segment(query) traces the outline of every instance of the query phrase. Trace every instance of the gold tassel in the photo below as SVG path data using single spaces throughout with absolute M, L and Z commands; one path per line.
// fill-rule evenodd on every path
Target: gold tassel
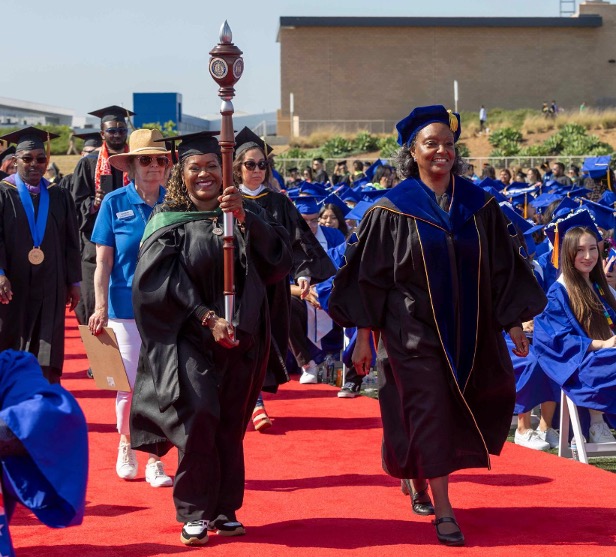
M 607 172 L 607 182 L 608 188 L 610 191 L 614 191 L 613 190 L 611 183 L 611 174 L 609 166 L 608 165 Z
M 527 193 L 525 193 L 524 202 L 524 206 L 523 215 L 524 219 L 528 219 L 528 206 Z
M 559 269 L 559 236 L 558 225 L 555 225 L 555 230 L 554 243 L 552 257 L 552 263 L 555 269 Z
M 451 110 L 448 110 L 449 120 L 449 126 L 451 131 L 455 134 L 458 130 L 459 125 L 458 121 L 456 117 L 452 112 Z

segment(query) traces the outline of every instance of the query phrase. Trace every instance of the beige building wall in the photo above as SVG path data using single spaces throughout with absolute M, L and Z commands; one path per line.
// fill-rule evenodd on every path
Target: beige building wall
M 616 6 L 609 3 L 587 2 L 579 6 L 579 15 L 598 14 L 604 19 L 600 27 L 311 27 L 281 28 L 279 34 L 281 46 L 281 109 L 279 113 L 279 134 L 283 135 L 288 126 L 290 92 L 294 97 L 294 114 L 302 122 L 309 120 L 384 120 L 388 131 L 415 106 L 438 103 L 453 108 L 453 81 L 459 81 L 459 110 L 477 111 L 481 105 L 510 109 L 537 107 L 554 99 L 564 109 L 577 110 L 583 100 L 588 106 L 616 106 Z M 309 129 L 302 125 L 303 134 Z

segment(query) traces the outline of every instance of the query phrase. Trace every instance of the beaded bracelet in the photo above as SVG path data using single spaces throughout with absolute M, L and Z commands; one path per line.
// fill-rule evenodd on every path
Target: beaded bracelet
M 209 321 L 214 318 L 217 317 L 214 311 L 210 310 L 206 312 L 201 321 L 202 326 L 207 327 L 209 327 Z

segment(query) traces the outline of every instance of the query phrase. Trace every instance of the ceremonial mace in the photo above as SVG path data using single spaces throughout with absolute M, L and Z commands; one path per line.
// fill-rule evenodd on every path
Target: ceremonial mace
M 222 100 L 220 111 L 222 117 L 219 143 L 221 147 L 223 179 L 223 190 L 233 185 L 232 167 L 233 163 L 233 150 L 235 143 L 232 117 L 234 109 L 231 101 L 235 94 L 234 86 L 241 77 L 244 67 L 241 50 L 232 43 L 232 32 L 226 20 L 220 28 L 219 43 L 210 52 L 209 70 L 212 77 L 219 86 L 218 95 Z M 223 241 L 224 279 L 225 315 L 227 322 L 232 323 L 234 311 L 235 288 L 234 283 L 234 243 L 233 239 L 234 219 L 233 214 L 225 211 L 224 216 Z

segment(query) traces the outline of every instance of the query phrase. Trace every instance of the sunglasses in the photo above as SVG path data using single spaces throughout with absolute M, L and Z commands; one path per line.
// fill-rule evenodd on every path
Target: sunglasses
M 262 160 L 258 162 L 258 163 L 254 161 L 247 161 L 243 162 L 244 167 L 249 170 L 252 171 L 257 167 L 261 170 L 265 170 L 268 166 L 268 162 L 264 160 Z
M 149 167 L 155 160 L 158 166 L 167 167 L 169 163 L 169 159 L 164 156 L 153 157 L 151 156 L 144 155 L 137 157 L 137 160 L 142 167 Z
M 102 131 L 104 131 L 104 132 L 112 135 L 117 134 L 122 135 L 127 134 L 128 130 L 128 128 L 124 127 L 116 127 L 112 128 L 108 128 Z
M 47 157 L 43 156 L 40 156 L 35 158 L 31 156 L 25 155 L 27 156 L 18 157 L 23 163 L 27 165 L 32 163 L 34 160 L 38 164 L 46 164 L 47 162 Z

